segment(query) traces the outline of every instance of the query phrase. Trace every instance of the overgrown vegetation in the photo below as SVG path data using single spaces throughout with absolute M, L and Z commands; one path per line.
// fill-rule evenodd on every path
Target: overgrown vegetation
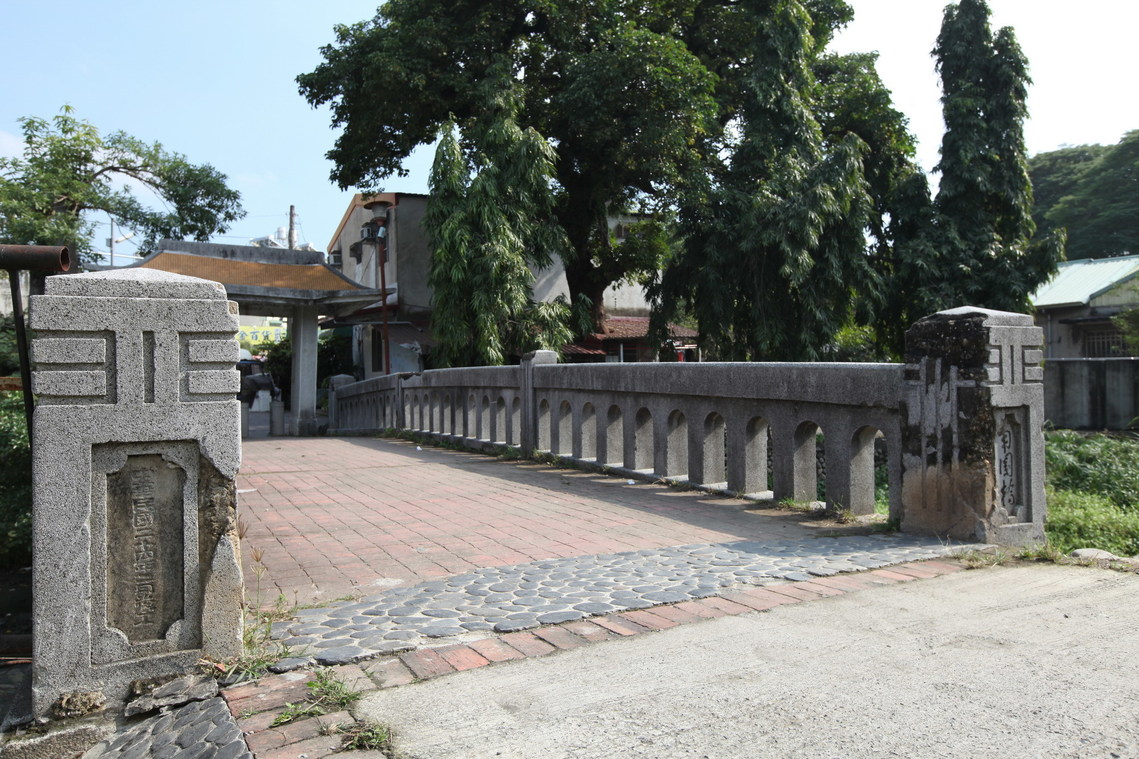
M 31 559 L 32 496 L 31 452 L 28 440 L 22 394 L 17 392 L 0 392 L 0 569 L 30 565 Z
M 1104 434 L 1086 435 L 1070 431 L 1057 431 L 1046 435 L 1046 460 L 1048 495 L 1048 516 L 1046 530 L 1050 546 L 1064 553 L 1079 548 L 1098 548 L 1122 556 L 1139 555 L 1139 439 L 1132 437 L 1115 437 Z

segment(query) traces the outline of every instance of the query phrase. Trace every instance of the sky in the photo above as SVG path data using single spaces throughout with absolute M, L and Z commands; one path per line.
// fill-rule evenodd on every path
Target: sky
M 105 133 L 123 131 L 219 169 L 241 196 L 247 216 L 214 242 L 244 244 L 288 224 L 289 205 L 296 205 L 300 239 L 324 251 L 352 196 L 329 182 L 330 162 L 324 157 L 336 138 L 327 109 L 313 109 L 298 93 L 295 78 L 321 63 L 320 47 L 334 40 L 333 26 L 372 17 L 377 0 L 322 0 L 318 2 L 266 2 L 262 0 L 199 0 L 193 4 L 127 0 L 36 2 L 0 0 L 0 155 L 17 156 L 22 148 L 20 117 L 53 117 L 65 103 Z M 1033 80 L 1025 133 L 1029 154 L 1087 143 L 1111 144 L 1139 125 L 1139 103 L 1130 84 L 1136 72 L 1131 44 L 1139 19 L 1139 3 L 1089 0 L 1075 4 L 1054 0 L 989 0 L 994 28 L 1011 24 L 1029 61 Z M 930 54 L 939 31 L 944 0 L 849 0 L 856 18 L 831 44 L 837 52 L 878 51 L 880 74 L 918 139 L 920 164 L 929 172 L 937 162 L 942 129 L 939 86 Z M 405 165 L 411 175 L 385 182 L 385 191 L 426 193 L 432 150 L 422 147 Z M 105 250 L 106 216 L 95 236 L 97 250 Z M 130 240 L 115 247 L 119 255 L 136 252 Z

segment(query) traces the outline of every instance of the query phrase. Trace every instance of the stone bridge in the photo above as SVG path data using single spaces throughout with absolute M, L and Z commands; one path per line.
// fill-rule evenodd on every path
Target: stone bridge
M 526 455 L 541 452 L 633 477 L 661 478 L 709 489 L 813 502 L 819 490 L 819 459 L 825 461 L 825 502 L 861 515 L 875 510 L 875 451 L 888 472 L 889 517 L 904 532 L 1015 545 L 1044 542 L 1042 334 L 1029 316 L 964 307 L 925 317 L 908 330 L 905 364 L 774 363 L 622 364 L 558 365 L 554 353 L 539 351 L 526 357 L 520 366 L 448 369 L 380 377 L 336 388 L 330 398 L 331 435 L 370 434 L 390 429 L 415 431 L 475 449 L 516 446 Z

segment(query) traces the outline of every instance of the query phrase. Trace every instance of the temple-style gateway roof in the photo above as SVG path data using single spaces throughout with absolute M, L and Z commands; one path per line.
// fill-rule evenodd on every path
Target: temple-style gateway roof
M 305 305 L 319 306 L 324 313 L 339 315 L 348 313 L 380 298 L 380 292 L 356 282 L 323 263 L 323 253 L 308 251 L 296 251 L 247 246 L 235 246 L 179 241 L 161 241 L 160 251 L 149 256 L 136 266 L 213 280 L 224 285 L 231 299 L 239 302 L 243 314 L 264 315 L 280 315 L 283 309 Z
M 159 251 L 145 259 L 136 267 L 198 277 L 223 284 L 230 300 L 236 301 L 242 314 L 260 316 L 286 316 L 289 321 L 289 332 L 293 347 L 292 362 L 292 385 L 288 426 L 290 434 L 314 434 L 319 428 L 316 411 L 317 342 L 320 316 L 342 316 L 380 299 L 381 292 L 358 283 L 326 265 L 321 252 L 177 241 L 160 241 Z

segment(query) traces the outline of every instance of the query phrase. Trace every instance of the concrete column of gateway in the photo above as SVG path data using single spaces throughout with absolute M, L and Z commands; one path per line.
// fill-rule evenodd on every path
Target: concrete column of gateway
M 291 403 L 289 430 L 290 434 L 308 435 L 316 432 L 317 351 L 318 337 L 318 306 L 296 306 L 289 318 L 288 328 L 292 343 L 292 374 Z

